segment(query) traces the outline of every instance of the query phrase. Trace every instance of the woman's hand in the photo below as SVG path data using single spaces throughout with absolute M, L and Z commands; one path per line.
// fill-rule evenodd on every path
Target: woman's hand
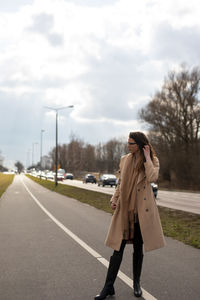
M 112 210 L 115 210 L 117 205 L 113 202 L 111 202 L 111 206 Z
M 145 145 L 143 149 L 144 155 L 146 159 L 146 161 L 151 160 L 150 153 L 150 149 L 149 145 Z

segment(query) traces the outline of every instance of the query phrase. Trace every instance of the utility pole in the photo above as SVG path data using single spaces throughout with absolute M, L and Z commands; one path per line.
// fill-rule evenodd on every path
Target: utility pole
M 52 110 L 56 112 L 56 142 L 55 157 L 55 170 L 56 168 L 55 173 L 56 171 L 55 179 L 55 183 L 56 187 L 58 183 L 57 182 L 57 177 L 58 161 L 58 111 L 61 110 L 68 108 L 73 108 L 74 106 L 72 105 L 67 106 L 58 108 L 46 107 L 45 105 L 45 108 Z
M 41 142 L 40 147 L 41 145 L 40 150 L 40 168 L 42 171 L 42 147 L 43 137 L 43 133 L 46 131 L 43 129 L 41 129 Z

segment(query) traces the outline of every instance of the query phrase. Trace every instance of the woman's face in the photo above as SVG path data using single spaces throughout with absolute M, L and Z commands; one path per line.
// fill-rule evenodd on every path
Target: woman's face
M 130 138 L 128 138 L 128 150 L 133 154 L 137 152 L 138 150 L 139 152 L 139 148 L 134 139 Z

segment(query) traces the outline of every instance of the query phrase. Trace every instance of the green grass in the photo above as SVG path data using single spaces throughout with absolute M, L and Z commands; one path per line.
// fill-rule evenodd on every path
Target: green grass
M 57 187 L 53 181 L 45 180 L 29 175 L 26 175 L 26 176 L 45 187 L 53 191 L 61 194 L 78 200 L 84 203 L 86 203 L 93 206 L 97 208 L 111 213 L 113 211 L 110 207 L 109 203 L 111 196 L 106 194 L 88 190 L 68 185 L 60 184 L 58 183 Z
M 162 207 L 158 207 L 160 215 L 164 233 L 165 235 L 173 238 L 183 242 L 187 244 L 200 249 L 200 216 L 197 214 L 195 214 L 178 210 Z
M 163 207 L 158 207 L 165 236 L 171 237 L 184 243 L 189 245 L 200 249 L 200 219 L 199 215 L 186 212 Z M 53 191 L 61 194 L 78 200 L 82 202 L 90 205 L 109 213 L 112 213 L 112 209 L 110 207 L 110 202 L 111 195 L 106 194 L 88 190 L 72 186 L 67 185 L 59 184 L 55 188 L 55 183 L 51 181 L 45 180 L 41 180 L 38 178 L 28 175 L 26 176 L 45 187 Z
M 0 198 L 2 195 L 6 190 L 8 186 L 12 183 L 14 176 L 15 175 L 4 174 L 0 173 Z

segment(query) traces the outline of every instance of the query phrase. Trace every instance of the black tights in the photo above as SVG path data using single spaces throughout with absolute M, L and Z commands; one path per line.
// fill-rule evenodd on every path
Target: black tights
M 143 241 L 140 229 L 139 221 L 138 223 L 135 223 L 134 228 L 134 236 L 133 243 L 134 255 L 137 257 L 139 257 L 143 255 Z M 123 255 L 124 249 L 126 245 L 127 241 L 126 240 L 122 240 L 121 246 L 119 251 L 114 250 L 113 255 L 113 256 L 117 255 L 122 257 Z

